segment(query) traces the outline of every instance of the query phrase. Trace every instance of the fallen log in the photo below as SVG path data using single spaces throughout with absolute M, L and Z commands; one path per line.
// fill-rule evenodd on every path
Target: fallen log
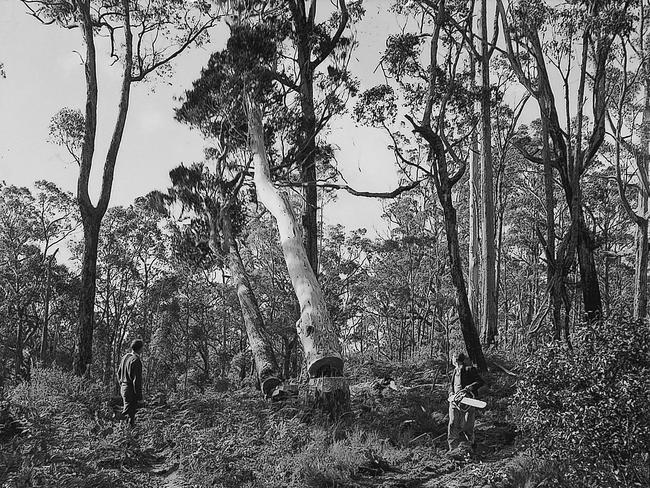
M 494 365 L 499 369 L 505 373 L 509 375 L 514 377 L 518 377 L 519 376 L 515 373 L 507 369 L 499 364 L 495 362 L 494 361 Z

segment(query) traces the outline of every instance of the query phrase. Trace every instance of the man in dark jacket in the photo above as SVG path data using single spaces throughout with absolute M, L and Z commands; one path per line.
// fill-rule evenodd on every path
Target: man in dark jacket
M 474 430 L 475 412 L 475 408 L 449 401 L 448 443 L 450 451 L 454 451 L 460 447 L 468 450 L 472 449 L 475 443 Z M 450 395 L 454 395 L 460 392 L 464 392 L 467 396 L 476 397 L 480 388 L 486 384 L 479 374 L 477 368 L 470 364 L 464 353 L 457 353 L 451 358 L 455 367 L 453 374 L 450 380 L 450 387 L 449 391 Z
M 143 347 L 143 340 L 137 339 L 132 342 L 131 346 L 132 352 L 126 354 L 122 359 L 117 372 L 117 378 L 120 385 L 120 389 L 123 400 L 123 416 L 128 416 L 130 426 L 133 427 L 134 425 L 138 402 L 142 402 L 143 397 L 142 392 L 142 363 L 140 357 Z

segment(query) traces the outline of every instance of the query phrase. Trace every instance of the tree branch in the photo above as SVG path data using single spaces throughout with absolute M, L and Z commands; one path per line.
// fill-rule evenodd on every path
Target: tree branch
M 349 19 L 349 16 L 345 0 L 339 0 L 339 7 L 341 14 L 341 16 L 337 30 L 331 40 L 323 50 L 320 56 L 311 62 L 311 71 L 315 70 L 331 53 L 337 45 L 344 31 Z M 315 6 L 316 0 L 313 0 L 312 7 L 315 12 Z M 310 10 L 310 18 L 313 23 L 311 8 Z
M 132 51 L 132 36 L 130 20 L 129 0 L 122 0 L 124 14 L 125 50 L 123 77 L 117 119 L 105 161 L 101 193 L 97 208 L 102 214 L 106 211 L 109 203 L 114 176 L 114 171 L 118 153 L 122 139 L 129 105 L 132 67 L 133 62 Z
M 392 191 L 384 192 L 361 191 L 353 188 L 347 184 L 329 183 L 317 183 L 316 187 L 330 189 L 344 190 L 352 195 L 361 197 L 374 198 L 391 199 L 396 197 L 403 193 L 411 190 L 419 186 L 423 179 L 404 185 L 401 185 L 393 190 Z M 289 183 L 285 184 L 278 184 L 278 186 L 291 187 L 301 187 L 306 186 L 306 184 L 300 183 Z

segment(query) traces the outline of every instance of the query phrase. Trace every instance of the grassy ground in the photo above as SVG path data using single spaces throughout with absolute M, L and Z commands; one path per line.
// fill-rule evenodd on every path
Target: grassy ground
M 489 407 L 477 416 L 476 435 L 478 445 L 475 455 L 458 461 L 446 456 L 447 384 L 442 364 L 393 365 L 384 363 L 363 363 L 350 365 L 352 411 L 334 422 L 318 411 L 310 410 L 300 399 L 272 404 L 251 389 L 220 392 L 209 391 L 202 396 L 164 401 L 138 412 L 138 426 L 132 433 L 114 420 L 111 406 L 100 392 L 63 374 L 44 370 L 33 375 L 32 384 L 15 390 L 4 408 L 15 422 L 6 421 L 0 441 L 0 484 L 9 487 L 53 486 L 62 487 L 290 487 L 494 487 L 523 486 L 522 474 L 528 464 L 515 447 L 515 427 L 507 421 L 508 398 L 514 392 L 514 378 L 498 371 L 487 376 L 491 389 L 484 397 Z M 372 381 L 389 375 L 396 381 L 397 391 L 377 388 Z M 11 432 L 10 424 L 20 432 Z

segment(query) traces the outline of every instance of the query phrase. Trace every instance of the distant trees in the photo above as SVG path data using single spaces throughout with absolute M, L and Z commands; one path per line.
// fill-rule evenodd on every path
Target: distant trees
M 648 234 L 650 186 L 649 168 L 650 162 L 650 43 L 647 36 L 648 22 L 650 22 L 648 3 L 642 1 L 634 11 L 636 18 L 632 28 L 637 32 L 620 38 L 620 43 L 616 47 L 622 52 L 622 56 L 616 59 L 617 67 L 608 72 L 614 98 L 608 109 L 608 120 L 614 142 L 612 162 L 616 169 L 616 177 L 621 201 L 627 216 L 636 226 L 634 248 L 635 260 L 633 313 L 635 318 L 646 318 L 648 313 L 648 255 L 649 251 Z M 631 205 L 636 198 L 636 209 Z
M 46 361 L 53 357 L 54 350 L 59 334 L 59 322 L 72 319 L 64 303 L 77 288 L 70 282 L 72 278 L 65 268 L 56 263 L 56 251 L 51 250 L 65 240 L 77 226 L 78 219 L 71 195 L 62 191 L 49 182 L 38 181 L 35 193 L 29 189 L 0 184 L 0 333 L 4 350 L 0 367 L 4 374 L 8 364 L 12 362 L 14 377 L 21 377 L 26 374 L 32 361 L 39 359 Z M 49 327 L 54 321 L 57 325 L 53 335 Z M 31 360 L 26 360 L 24 353 L 28 348 Z
M 585 219 L 582 189 L 582 177 L 596 159 L 604 141 L 608 101 L 607 68 L 614 55 L 613 49 L 616 38 L 629 34 L 631 16 L 627 3 L 615 1 L 590 3 L 585 9 L 580 6 L 564 6 L 550 7 L 540 2 L 520 2 L 512 5 L 509 16 L 503 2 L 498 0 L 500 22 L 502 22 L 509 61 L 520 82 L 538 102 L 541 116 L 551 142 L 546 153 L 553 168 L 557 170 L 571 217 L 571 224 L 566 237 L 567 244 L 557 249 L 562 252 L 553 259 L 555 270 L 566 269 L 566 260 L 571 261 L 577 252 L 585 314 L 591 320 L 602 316 L 602 300 L 594 254 L 596 243 Z M 554 87 L 549 74 L 550 67 L 558 68 L 563 81 L 562 91 Z M 556 99 L 564 98 L 566 121 L 561 122 Z M 590 120 L 586 116 L 586 93 L 590 86 L 592 99 Z M 543 158 L 521 148 L 530 162 L 543 163 Z M 576 108 L 573 117 L 569 112 L 571 96 L 575 96 Z M 572 93 L 570 83 L 575 75 L 578 79 L 577 93 Z M 552 38 L 544 40 L 545 32 L 552 33 Z M 587 137 L 588 123 L 591 127 Z
M 427 145 L 422 154 L 404 156 L 396 146 L 398 160 L 404 168 L 414 168 L 425 175 L 432 182 L 443 210 L 451 277 L 456 291 L 456 308 L 465 344 L 470 357 L 482 370 L 487 369 L 475 320 L 469 303 L 459 240 L 457 213 L 452 190 L 464 176 L 466 165 L 465 158 L 456 147 L 472 129 L 467 122 L 471 122 L 472 102 L 469 87 L 455 81 L 461 76 L 461 60 L 466 54 L 464 37 L 459 33 L 455 38 L 450 19 L 457 15 L 464 15 L 466 6 L 447 6 L 444 1 L 433 7 L 424 2 L 405 7 L 409 13 L 422 16 L 430 30 L 428 65 L 420 64 L 420 53 L 423 37 L 409 33 L 389 37 L 383 60 L 386 70 L 394 76 L 402 89 L 409 114 L 405 115 L 411 124 L 414 132 Z M 391 87 L 378 87 L 374 92 L 368 91 L 362 99 L 363 105 L 357 106 L 356 113 L 374 125 L 388 127 L 399 111 Z M 458 117 L 455 123 L 451 122 L 451 113 L 465 116 L 464 120 Z M 448 136 L 447 125 L 453 126 Z M 384 111 L 378 111 L 376 107 L 386 107 Z M 456 136 L 460 141 L 449 140 Z

